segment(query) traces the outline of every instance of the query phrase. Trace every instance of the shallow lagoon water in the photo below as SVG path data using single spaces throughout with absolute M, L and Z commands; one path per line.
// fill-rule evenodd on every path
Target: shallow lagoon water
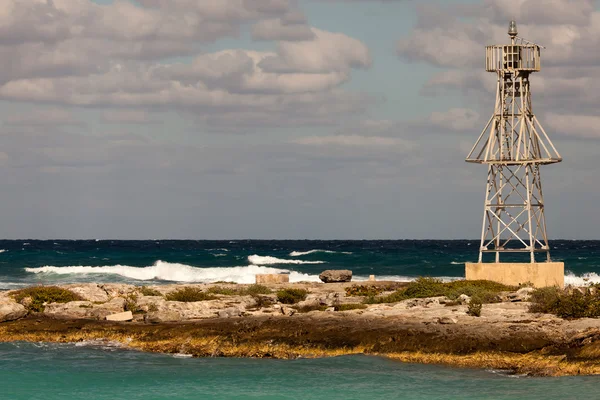
M 77 399 L 299 399 L 416 399 L 596 399 L 600 377 L 531 378 L 510 376 L 492 371 L 450 368 L 438 366 L 406 364 L 378 357 L 353 356 L 319 359 L 280 360 L 260 359 L 190 358 L 125 350 L 109 346 L 80 346 L 69 344 L 19 343 L 0 343 L 0 399 L 26 399 L 62 400 Z

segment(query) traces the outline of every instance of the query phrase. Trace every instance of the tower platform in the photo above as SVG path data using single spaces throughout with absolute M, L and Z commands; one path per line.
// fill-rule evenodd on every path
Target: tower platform
M 533 284 L 536 288 L 552 286 L 564 287 L 564 262 L 540 262 L 538 263 L 465 263 L 466 280 L 489 280 L 498 282 L 507 285 L 517 286 L 528 282 Z

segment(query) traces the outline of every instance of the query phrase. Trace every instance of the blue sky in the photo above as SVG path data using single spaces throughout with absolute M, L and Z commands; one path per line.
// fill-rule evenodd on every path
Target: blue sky
M 8 0 L 0 9 L 0 58 L 10 61 L 0 73 L 0 164 L 4 206 L 0 208 L 0 238 L 198 238 L 325 238 L 329 239 L 420 238 L 479 238 L 485 185 L 486 167 L 464 163 L 464 158 L 493 110 L 495 76 L 482 70 L 485 44 L 504 43 L 509 19 L 516 18 L 522 36 L 545 45 L 542 72 L 532 78 L 534 110 L 566 161 L 542 170 L 550 238 L 598 238 L 598 176 L 600 76 L 600 13 L 597 0 L 551 1 L 526 0 L 508 1 L 226 0 L 215 2 L 184 0 L 93 1 L 89 0 Z

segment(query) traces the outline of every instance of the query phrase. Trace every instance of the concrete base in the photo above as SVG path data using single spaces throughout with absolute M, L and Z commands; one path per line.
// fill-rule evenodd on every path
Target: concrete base
M 553 286 L 564 287 L 564 263 L 560 262 L 543 262 L 539 263 L 465 263 L 466 280 L 489 280 L 499 282 L 508 285 L 517 285 L 530 282 L 536 287 L 544 287 Z
M 256 283 L 259 284 L 284 283 L 289 283 L 289 274 L 256 274 Z

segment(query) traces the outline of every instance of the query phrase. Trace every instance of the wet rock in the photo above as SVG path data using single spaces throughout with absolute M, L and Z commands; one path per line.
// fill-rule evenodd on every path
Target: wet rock
M 10 321 L 18 319 L 23 317 L 28 313 L 24 306 L 13 301 L 7 298 L 2 298 L 4 299 L 0 299 L 0 322 Z
M 319 276 L 320 280 L 325 283 L 346 282 L 350 282 L 352 278 L 352 270 L 327 270 L 322 272 Z
M 133 315 L 131 311 L 127 311 L 125 312 L 113 314 L 108 315 L 105 317 L 107 321 L 129 321 L 133 320 Z

